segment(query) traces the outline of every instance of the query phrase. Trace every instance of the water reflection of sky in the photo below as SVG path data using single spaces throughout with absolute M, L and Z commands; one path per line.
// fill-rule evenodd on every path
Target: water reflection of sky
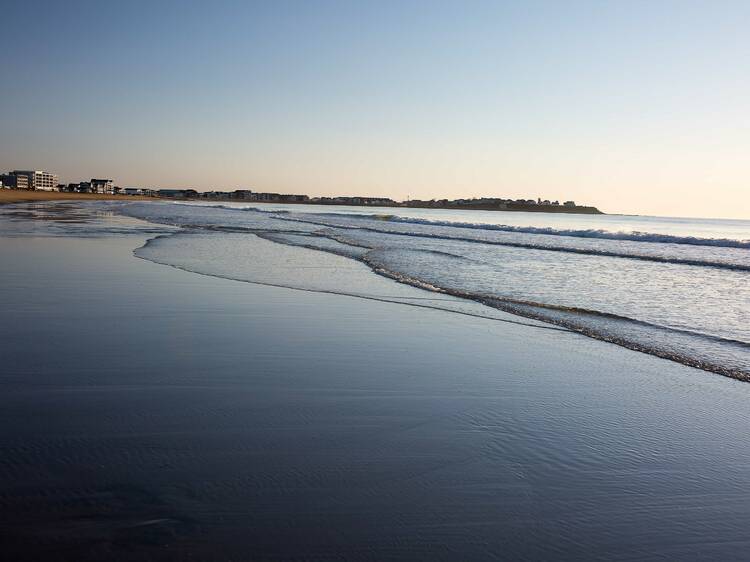
M 104 202 L 29 202 L 0 206 L 0 236 L 99 236 L 144 233 L 144 234 L 170 232 L 176 229 L 168 226 L 153 224 L 119 214 L 114 210 L 120 205 Z

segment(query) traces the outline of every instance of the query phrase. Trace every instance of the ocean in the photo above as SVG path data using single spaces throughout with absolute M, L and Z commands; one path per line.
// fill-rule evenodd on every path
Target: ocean
M 696 320 L 690 332 L 734 329 L 727 314 L 692 304 L 693 310 L 659 297 L 650 309 L 616 286 L 634 268 L 688 268 L 697 286 L 710 274 L 746 275 L 741 269 L 535 248 L 530 245 L 602 243 L 658 253 L 666 243 L 613 239 L 624 227 L 594 228 L 616 218 L 533 216 L 481 213 L 451 221 L 452 212 L 413 216 L 395 210 L 262 207 L 261 211 L 175 203 L 51 203 L 0 205 L 0 550 L 7 560 L 360 560 L 741 560 L 750 547 L 745 526 L 750 514 L 750 443 L 746 438 L 750 384 L 600 341 L 603 327 L 622 339 L 626 322 L 652 330 L 643 320 L 623 320 L 604 309 L 589 338 L 566 317 L 543 316 L 567 305 L 618 306 L 637 319 L 640 312 Z M 747 250 L 720 225 L 705 225 L 701 239 L 728 240 L 711 259 L 731 260 Z M 498 230 L 497 226 L 602 232 L 585 237 Z M 647 343 L 694 353 L 695 349 L 675 343 L 680 331 L 670 327 Z M 744 347 L 693 335 L 696 340 L 716 341 L 741 370 Z M 590 275 L 589 281 L 560 280 L 575 258 Z M 691 237 L 690 228 L 664 225 L 660 235 Z M 525 242 L 512 246 L 472 241 L 473 236 Z M 537 304 L 520 309 L 518 294 Z M 686 252 L 709 246 L 681 243 Z M 606 290 L 616 291 L 620 302 L 606 298 Z M 588 316 L 568 306 L 569 316 Z M 729 364 L 711 354 L 720 369 Z
M 487 315 L 498 310 L 708 371 L 750 381 L 750 221 L 610 215 L 581 215 L 505 212 L 221 203 L 137 203 L 114 207 L 118 213 L 183 230 L 179 233 L 158 237 L 136 251 L 138 257 L 215 276 L 303 289 L 354 293 L 368 297 L 367 289 L 352 287 L 326 273 L 316 277 L 292 267 L 283 275 L 268 275 L 268 268 L 254 267 L 250 257 L 257 248 L 256 239 L 342 256 L 363 263 L 378 274 L 434 292 L 437 296 L 450 296 L 480 304 Z M 315 268 L 316 256 L 308 251 L 309 268 Z

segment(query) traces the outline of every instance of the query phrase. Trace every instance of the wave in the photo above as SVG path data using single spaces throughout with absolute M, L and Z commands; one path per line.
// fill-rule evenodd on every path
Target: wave
M 233 211 L 255 212 L 272 215 L 296 215 L 313 214 L 317 217 L 341 218 L 421 225 L 428 226 L 492 231 L 592 239 L 615 240 L 652 243 L 731 248 L 750 249 L 750 239 L 708 238 L 692 236 L 683 236 L 637 231 L 620 231 L 616 232 L 600 229 L 558 229 L 550 227 L 541 227 L 447 221 L 400 216 L 396 214 L 332 213 L 334 212 L 308 213 L 283 209 L 266 209 L 252 206 L 246 207 L 238 207 L 221 204 L 211 204 L 182 202 L 181 205 L 218 208 Z M 296 218 L 292 220 L 305 220 Z M 308 222 L 314 222 L 311 218 Z
M 592 338 L 703 370 L 750 383 L 750 371 L 742 361 L 720 360 L 710 356 L 705 357 L 694 350 L 699 346 L 721 346 L 746 354 L 750 353 L 750 343 L 693 331 L 669 327 L 606 312 L 508 298 L 435 285 L 390 268 L 383 262 L 365 255 L 362 260 L 370 266 L 374 272 L 400 282 L 420 288 L 474 301 L 515 315 L 559 326 Z
M 445 299 L 438 299 L 427 297 L 401 296 L 397 297 L 359 293 L 351 291 L 315 288 L 306 287 L 287 283 L 278 283 L 249 279 L 233 275 L 214 272 L 207 272 L 195 267 L 177 264 L 170 260 L 155 255 L 149 251 L 163 242 L 178 236 L 193 234 L 189 232 L 179 232 L 159 235 L 146 241 L 142 246 L 133 250 L 133 255 L 138 258 L 161 265 L 172 267 L 185 272 L 261 286 L 281 288 L 304 292 L 335 295 L 386 303 L 439 311 L 470 317 L 539 329 L 566 332 L 571 331 L 563 327 L 552 325 L 548 322 L 540 323 L 528 323 L 521 320 L 515 320 L 448 307 L 447 305 L 425 304 L 419 301 L 439 302 Z M 263 234 L 255 235 L 272 242 L 336 254 L 366 263 L 362 259 L 344 254 L 339 254 L 334 250 L 301 244 L 294 244 Z M 427 283 L 416 282 L 406 283 L 431 292 L 448 295 L 448 292 Z
M 316 213 L 315 216 L 334 218 L 346 218 L 428 226 L 517 233 L 593 239 L 615 240 L 652 243 L 750 249 L 750 240 L 741 240 L 725 238 L 706 238 L 690 236 L 680 236 L 636 231 L 628 232 L 621 231 L 615 232 L 599 229 L 557 229 L 550 227 L 516 226 L 512 225 L 442 221 L 390 215 L 331 213 Z M 293 214 L 288 211 L 271 211 L 252 208 L 247 210 L 268 213 L 278 213 Z
M 591 301 L 586 285 L 572 285 L 582 294 L 575 298 L 550 292 L 556 282 L 553 277 L 546 286 L 542 278 L 522 274 L 508 277 L 509 281 L 532 283 L 532 290 L 503 289 L 496 275 L 504 273 L 503 269 L 483 268 L 488 255 L 503 262 L 509 257 L 504 253 L 477 252 L 478 262 L 470 246 L 457 250 L 454 244 L 427 243 L 413 244 L 387 236 L 394 235 L 551 251 L 693 266 L 704 266 L 750 272 L 750 264 L 715 261 L 707 250 L 682 251 L 682 255 L 631 252 L 627 244 L 592 247 L 594 243 L 563 246 L 562 241 L 551 246 L 537 244 L 531 237 L 513 240 L 471 237 L 471 233 L 453 231 L 439 226 L 461 227 L 460 223 L 448 223 L 379 215 L 373 225 L 373 215 L 282 213 L 250 207 L 240 208 L 219 206 L 234 211 L 262 212 L 249 221 L 207 215 L 203 224 L 189 216 L 181 217 L 182 227 L 193 231 L 252 234 L 273 242 L 336 254 L 362 262 L 377 274 L 429 291 L 463 299 L 518 316 L 579 333 L 589 337 L 743 381 L 750 381 L 750 347 L 743 329 L 727 328 L 711 320 L 711 312 L 717 305 L 716 299 L 707 301 L 714 308 L 701 311 L 695 319 L 673 311 L 684 305 L 677 295 L 665 301 L 659 294 L 639 293 L 634 306 L 613 306 L 610 312 L 601 311 L 603 300 L 594 288 Z M 743 277 L 735 274 L 719 275 L 706 270 L 695 282 L 714 283 L 721 289 L 726 286 L 739 306 Z M 618 285 L 616 277 L 606 277 L 614 285 L 604 287 L 612 297 L 630 303 L 634 296 Z M 612 271 L 639 271 L 638 275 L 655 275 L 659 272 L 624 264 L 612 264 Z M 698 271 L 660 271 L 664 279 L 692 278 Z M 575 262 L 547 259 L 541 256 L 544 267 L 564 266 L 575 267 Z M 396 227 L 393 223 L 411 223 L 429 225 L 423 228 Z M 500 230 L 505 227 L 494 225 L 474 225 L 478 230 Z M 726 250 L 724 258 L 735 259 L 741 252 Z M 506 227 L 515 233 L 531 229 L 524 227 Z M 278 286 L 306 290 L 301 286 L 291 287 L 282 281 Z M 726 313 L 736 315 L 728 306 L 719 307 Z M 174 265 L 167 255 L 162 264 Z M 552 229 L 533 229 L 548 234 Z M 676 237 L 660 236 L 673 242 Z M 687 284 L 683 283 L 678 290 L 686 290 Z M 717 280 L 728 280 L 723 286 Z
M 191 207 L 208 208 L 215 208 L 239 212 L 253 212 L 276 215 L 277 214 L 292 214 L 292 211 L 286 210 L 279 210 L 265 209 L 257 207 L 239 207 L 216 203 L 217 204 L 195 203 L 180 201 L 176 201 L 172 203 L 174 204 Z
M 709 238 L 690 236 L 682 236 L 636 231 L 627 232 L 623 231 L 614 232 L 601 229 L 558 229 L 550 227 L 517 226 L 513 225 L 444 221 L 401 216 L 393 214 L 328 213 L 315 213 L 315 216 L 334 218 L 342 218 L 422 225 L 427 226 L 519 233 L 593 239 L 618 240 L 639 242 L 669 244 L 750 249 L 750 240 L 745 240 L 725 238 Z M 287 210 L 276 210 L 253 207 L 244 207 L 240 208 L 219 204 L 214 205 L 200 205 L 236 211 L 249 211 L 267 214 L 278 214 L 289 215 L 306 213 Z
M 722 261 L 659 256 L 629 252 L 613 251 L 599 249 L 482 239 L 434 233 L 397 231 L 353 224 L 348 225 L 340 224 L 332 225 L 319 219 L 353 219 L 357 221 L 370 220 L 383 223 L 410 224 L 425 226 L 507 233 L 541 235 L 594 240 L 606 240 L 723 248 L 750 249 L 750 240 L 744 240 L 724 238 L 707 238 L 691 236 L 680 236 L 636 231 L 628 232 L 614 232 L 601 229 L 557 229 L 550 227 L 521 226 L 434 220 L 400 216 L 391 214 L 319 213 L 314 214 L 284 210 L 265 209 L 257 207 L 234 207 L 221 204 L 207 205 L 203 204 L 199 205 L 233 211 L 261 213 L 267 215 L 281 215 L 280 220 L 301 222 L 323 226 L 357 229 L 390 234 L 403 235 L 514 247 L 609 257 L 638 259 L 642 260 L 687 265 L 715 267 L 743 271 L 750 271 L 750 264 Z
M 359 225 L 344 225 L 336 224 L 335 228 L 366 231 L 391 235 L 454 241 L 515 248 L 557 252 L 604 257 L 639 260 L 659 263 L 718 268 L 739 271 L 750 271 L 750 264 L 734 262 L 649 254 L 567 246 L 559 246 L 519 242 L 506 240 L 491 240 L 449 235 L 440 233 L 397 231 Z M 285 217 L 281 220 L 293 222 L 301 222 L 331 227 L 332 225 L 309 218 L 293 217 Z M 494 228 L 490 230 L 498 230 Z

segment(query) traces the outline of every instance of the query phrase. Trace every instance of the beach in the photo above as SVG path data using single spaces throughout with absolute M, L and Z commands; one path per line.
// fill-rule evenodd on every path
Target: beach
M 40 191 L 16 189 L 0 189 L 0 205 L 10 203 L 45 201 L 84 201 L 88 200 L 92 201 L 103 200 L 149 200 L 153 198 L 141 196 L 132 196 L 86 193 L 72 193 L 52 191 Z
M 136 257 L 133 252 L 155 237 L 140 220 L 107 229 L 105 215 L 85 234 L 17 228 L 0 243 L 1 374 L 0 379 L 0 523 L 4 556 L 13 560 L 289 560 L 702 559 L 740 558 L 749 547 L 744 522 L 750 514 L 750 446 L 744 437 L 750 401 L 750 385 L 563 330 L 507 322 L 517 316 L 487 318 L 411 305 L 436 295 L 377 276 L 359 263 L 342 272 L 353 291 L 364 285 L 395 302 L 323 292 L 324 274 L 315 290 L 299 290 L 265 285 L 198 274 Z M 316 269 L 299 269 L 302 252 L 319 255 L 319 267 L 341 268 L 322 253 L 259 240 L 266 268 L 314 277 Z

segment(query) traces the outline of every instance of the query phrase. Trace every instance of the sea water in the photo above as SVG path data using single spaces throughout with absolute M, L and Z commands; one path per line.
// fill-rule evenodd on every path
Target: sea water
M 122 208 L 120 212 L 149 221 L 178 227 L 212 237 L 214 245 L 228 248 L 223 257 L 199 244 L 192 255 L 193 269 L 222 276 L 254 280 L 236 266 L 241 252 L 238 238 L 260 236 L 277 243 L 320 250 L 365 263 L 376 272 L 399 281 L 575 331 L 633 349 L 736 378 L 750 378 L 750 221 L 502 212 L 348 207 L 319 207 L 307 205 L 163 204 L 137 203 Z M 140 256 L 169 264 L 170 244 L 164 243 L 138 252 Z
M 405 300 L 395 288 L 353 287 L 332 271 L 355 265 L 368 267 L 386 277 L 433 292 L 431 305 L 488 316 L 501 312 L 514 314 L 519 320 L 541 322 L 709 371 L 743 379 L 750 379 L 750 221 L 607 215 L 579 215 L 509 212 L 221 203 L 150 203 L 88 204 L 102 213 L 131 216 L 151 222 L 157 237 L 135 252 L 140 257 L 214 276 L 306 289 Z M 255 255 L 261 242 L 298 247 L 294 264 L 307 263 L 308 267 L 271 268 Z M 47 223 L 79 233 L 92 227 L 79 228 L 68 210 L 65 221 Z M 340 258 L 332 265 L 317 269 L 324 262 L 320 251 Z M 55 206 L 47 204 L 33 210 L 44 219 Z M 39 224 L 25 219 L 18 224 Z M 456 302 L 471 303 L 462 309 Z
M 301 551 L 319 560 L 656 559 L 705 560 L 742 559 L 748 550 L 746 524 L 750 509 L 750 448 L 744 436 L 750 393 L 748 385 L 582 337 L 551 320 L 539 329 L 458 315 L 466 309 L 535 324 L 539 323 L 425 284 L 426 291 L 370 272 L 380 250 L 345 242 L 355 229 L 282 219 L 286 215 L 158 203 L 121 211 L 149 215 L 160 224 L 130 220 L 109 203 L 56 203 L 0 207 L 0 248 L 0 352 L 3 367 L 0 379 L 0 504 L 6 559 L 37 560 L 68 554 L 71 559 L 297 559 Z M 426 267 L 442 255 L 448 264 L 442 273 L 463 280 L 465 258 L 414 250 Z M 227 277 L 312 289 L 310 294 L 214 278 Z M 408 243 L 420 236 L 382 235 L 405 240 L 407 250 L 390 248 L 413 268 Z M 396 305 L 319 293 L 324 291 L 399 301 Z M 403 306 L 406 302 L 457 308 L 446 313 Z M 200 271 L 211 276 L 186 274 L 174 267 Z

